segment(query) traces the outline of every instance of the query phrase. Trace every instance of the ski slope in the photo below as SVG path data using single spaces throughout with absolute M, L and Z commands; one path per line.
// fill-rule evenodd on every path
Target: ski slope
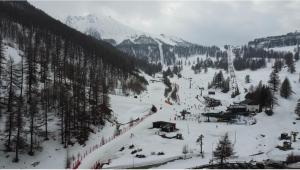
M 295 93 L 290 99 L 283 99 L 278 96 L 280 105 L 275 107 L 273 116 L 268 116 L 264 113 L 260 113 L 253 117 L 249 118 L 243 118 L 240 124 L 231 124 L 212 122 L 204 122 L 205 118 L 200 113 L 204 112 L 204 105 L 194 97 L 200 94 L 199 86 L 205 88 L 203 93 L 207 95 L 207 83 L 211 81 L 214 74 L 217 70 L 209 68 L 207 74 L 203 73 L 195 75 L 187 64 L 182 71 L 183 77 L 192 77 L 192 89 L 189 88 L 189 80 L 184 78 L 178 79 L 176 76 L 170 81 L 179 85 L 179 96 L 182 101 L 178 104 L 169 105 L 165 103 L 163 93 L 165 87 L 163 83 L 159 82 L 150 83 L 148 90 L 137 99 L 149 104 L 153 104 L 160 108 L 157 113 L 152 115 L 144 121 L 129 131 L 105 146 L 97 150 L 83 160 L 79 168 L 91 168 L 94 163 L 98 161 L 103 162 L 111 161 L 110 165 L 104 165 L 104 168 L 128 168 L 148 166 L 154 164 L 159 168 L 188 168 L 204 164 L 208 164 L 212 157 L 212 152 L 221 136 L 228 132 L 230 138 L 234 144 L 235 160 L 243 161 L 272 159 L 277 160 L 285 160 L 287 154 L 292 152 L 297 153 L 300 146 L 300 141 L 293 143 L 294 150 L 288 151 L 281 151 L 274 147 L 283 143 L 277 139 L 282 132 L 300 131 L 299 122 L 295 120 L 294 108 L 300 93 L 298 80 L 299 76 L 299 71 L 294 74 L 288 73 L 286 69 L 280 72 L 280 78 L 282 81 L 285 77 L 289 77 L 293 89 Z M 271 72 L 272 60 L 271 63 L 267 63 L 267 67 L 256 71 L 245 70 L 243 71 L 236 71 L 236 79 L 239 86 L 248 88 L 252 85 L 257 85 L 259 81 L 266 83 Z M 163 138 L 157 135 L 158 129 L 151 129 L 153 121 L 167 121 L 174 122 L 179 130 L 176 132 L 165 134 L 168 136 L 173 136 L 180 132 L 183 136 L 184 140 L 170 139 Z M 213 97 L 221 100 L 223 105 L 212 110 L 214 112 L 225 110 L 228 105 L 243 99 L 245 94 L 243 89 L 241 89 L 240 99 L 237 97 L 233 99 L 230 96 L 230 92 L 226 94 L 216 90 L 216 95 Z M 179 114 L 185 108 L 193 114 L 187 120 L 174 120 L 175 114 Z M 187 156 L 192 158 L 185 160 L 175 160 L 160 166 L 156 164 L 167 162 L 183 156 L 182 151 L 183 145 L 188 145 L 189 149 Z M 197 156 L 201 147 L 195 142 L 200 134 L 204 134 L 204 158 Z M 144 154 L 147 158 L 136 158 L 131 153 L 132 149 L 127 149 L 130 144 L 135 144 L 135 148 L 143 149 L 136 154 Z M 247 84 L 243 80 L 248 73 L 250 75 L 251 83 Z M 152 155 L 151 152 L 164 152 L 166 155 Z M 196 120 L 196 116 L 200 116 L 201 123 Z M 125 147 L 124 151 L 119 151 L 120 147 Z M 197 55 L 189 59 L 194 61 Z M 258 153 L 264 153 L 256 156 L 250 156 Z M 249 125 L 255 120 L 256 125 Z M 298 62 L 296 68 L 300 68 L 300 63 Z M 225 77 L 230 76 L 224 72 Z M 147 77 L 148 80 L 153 78 Z

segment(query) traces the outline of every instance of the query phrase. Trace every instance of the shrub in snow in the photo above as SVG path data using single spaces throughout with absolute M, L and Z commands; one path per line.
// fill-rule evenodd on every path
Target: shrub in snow
M 154 114 L 155 113 L 157 112 L 157 109 L 153 104 L 151 110 Z
M 287 164 L 292 163 L 300 162 L 300 155 L 295 155 L 292 153 L 288 155 L 286 159 L 286 162 Z
M 245 77 L 245 83 L 250 83 L 250 77 L 251 76 L 247 75 Z
M 121 147 L 119 151 L 123 151 L 125 148 L 126 147 L 122 147 L 122 149 Z
M 142 155 L 137 154 L 136 157 L 139 158 L 145 158 L 147 156 L 140 154 Z
M 133 143 L 132 145 L 129 146 L 129 149 L 133 149 L 134 147 Z
M 163 152 L 158 152 L 157 156 L 158 155 L 165 155 L 165 153 Z
M 272 116 L 274 112 L 273 111 L 272 109 L 268 108 L 265 110 L 265 112 L 268 116 Z
M 137 150 L 134 150 L 130 153 L 133 154 L 137 153 Z

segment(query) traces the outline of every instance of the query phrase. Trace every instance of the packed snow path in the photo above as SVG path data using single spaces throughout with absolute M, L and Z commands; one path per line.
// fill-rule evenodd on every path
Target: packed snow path
M 160 60 L 162 67 L 164 64 L 164 55 L 162 46 L 162 42 L 159 40 L 157 40 L 158 45 L 159 44 L 158 48 L 159 47 L 160 56 Z
M 236 91 L 237 88 L 238 90 L 238 86 L 236 77 L 233 63 L 233 55 L 234 55 L 231 47 L 229 46 L 227 51 L 228 61 L 228 69 L 230 77 L 231 87 L 232 92 Z

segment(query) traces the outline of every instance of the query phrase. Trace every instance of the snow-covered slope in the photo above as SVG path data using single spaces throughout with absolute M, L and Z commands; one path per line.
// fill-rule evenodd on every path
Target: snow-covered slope
M 219 122 L 206 122 L 207 118 L 201 115 L 206 109 L 201 96 L 198 100 L 196 96 L 200 96 L 200 92 L 199 87 L 204 87 L 203 95 L 207 95 L 208 91 L 206 87 L 208 82 L 212 81 L 213 74 L 219 69 L 209 68 L 207 73 L 194 74 L 189 65 L 183 65 L 182 78 L 175 77 L 171 78 L 171 82 L 179 85 L 179 95 L 180 102 L 170 105 L 166 103 L 163 94 L 165 86 L 160 80 L 161 74 L 155 78 L 145 76 L 148 80 L 153 79 L 157 80 L 149 84 L 148 91 L 139 96 L 137 100 L 157 106 L 160 110 L 136 126 L 89 155 L 82 162 L 79 168 L 91 168 L 97 161 L 104 162 L 110 161 L 110 165 L 104 165 L 105 168 L 133 168 L 146 167 L 164 169 L 189 168 L 201 165 L 209 164 L 213 156 L 212 152 L 216 147 L 220 138 L 227 132 L 234 146 L 235 157 L 230 158 L 228 161 L 261 161 L 269 159 L 284 161 L 287 155 L 291 153 L 299 154 L 300 140 L 292 143 L 293 150 L 282 151 L 275 147 L 283 143 L 278 138 L 282 132 L 300 131 L 299 123 L 294 112 L 294 108 L 300 92 L 299 89 L 300 83 L 298 82 L 299 70 L 295 74 L 290 74 L 285 67 L 279 74 L 281 80 L 288 76 L 295 93 L 289 99 L 285 99 L 276 94 L 279 104 L 275 107 L 273 116 L 268 116 L 263 112 L 254 116 L 246 117 L 240 117 L 240 122 L 231 124 Z M 241 91 L 240 97 L 231 98 L 229 93 L 223 93 L 217 89 L 214 98 L 221 100 L 223 105 L 207 111 L 212 112 L 224 111 L 230 104 L 243 100 L 246 93 L 243 88 L 249 89 L 251 85 L 255 86 L 261 81 L 267 84 L 274 60 L 271 60 L 265 68 L 254 71 L 246 70 L 236 72 L 236 79 Z M 161 132 L 151 126 L 153 121 L 166 121 L 176 123 L 176 127 L 179 131 L 168 133 Z M 204 158 L 199 157 L 200 147 L 196 141 L 200 134 L 204 134 Z M 192 113 L 184 120 L 176 118 L 184 108 Z M 164 138 L 159 135 L 161 133 L 169 137 L 174 136 L 178 133 L 182 134 L 184 140 L 170 139 Z M 137 154 L 145 155 L 145 158 L 138 158 L 130 152 L 134 150 L 141 150 Z M 196 62 L 197 57 L 202 58 L 206 56 L 192 56 L 187 59 L 191 63 Z M 244 79 L 247 74 L 251 76 L 251 82 L 246 84 Z M 185 156 L 182 152 L 185 145 L 188 145 L 188 152 Z M 300 68 L 300 62 L 296 62 L 296 67 Z M 132 149 L 128 148 L 132 144 L 136 146 Z M 229 76 L 228 73 L 223 73 L 225 77 Z M 164 155 L 156 154 L 163 151 Z M 179 159 L 186 156 L 189 159 Z M 192 78 L 190 89 L 190 82 L 189 77 Z M 124 150 L 120 150 L 123 146 Z
M 95 133 L 91 135 L 85 146 L 77 144 L 68 148 L 63 148 L 59 141 L 59 126 L 53 112 L 50 116 L 49 129 L 51 133 L 50 140 L 41 143 L 42 151 L 37 151 L 34 156 L 30 157 L 25 153 L 21 155 L 21 160 L 18 164 L 12 162 L 13 153 L 0 152 L 0 168 L 61 168 L 65 167 L 67 157 L 74 157 L 81 160 L 80 168 L 90 168 L 98 161 L 112 161 L 104 168 L 130 168 L 148 165 L 157 164 L 155 168 L 166 168 L 170 169 L 183 168 L 189 168 L 210 163 L 212 152 L 217 145 L 219 139 L 226 131 L 234 145 L 235 156 L 227 161 L 260 161 L 268 159 L 284 160 L 289 153 L 299 154 L 300 140 L 292 143 L 293 149 L 288 151 L 282 151 L 274 147 L 283 143 L 278 138 L 282 132 L 300 131 L 299 120 L 295 120 L 294 108 L 300 93 L 299 72 L 290 74 L 285 67 L 279 74 L 281 80 L 288 76 L 295 93 L 288 99 L 282 98 L 277 94 L 279 105 L 275 107 L 273 116 L 268 116 L 264 113 L 259 113 L 252 117 L 241 117 L 241 123 L 230 124 L 219 122 L 204 122 L 207 118 L 200 114 L 206 111 L 202 97 L 196 98 L 200 93 L 199 87 L 204 87 L 203 95 L 208 95 L 207 83 L 212 81 L 213 75 L 220 69 L 209 68 L 207 73 L 194 74 L 191 65 L 183 65 L 182 78 L 175 76 L 170 79 L 172 83 L 177 84 L 179 88 L 178 96 L 180 100 L 172 105 L 165 103 L 164 91 L 165 86 L 161 80 L 161 73 L 154 77 L 144 75 L 150 84 L 145 92 L 135 98 L 131 96 L 110 95 L 112 109 L 117 120 L 124 125 L 120 128 L 128 128 L 127 121 L 138 119 L 148 114 L 153 103 L 158 108 L 158 112 L 149 116 L 138 124 L 117 137 L 112 139 L 103 146 L 98 147 L 103 137 L 107 139 L 112 136 L 116 127 L 114 124 L 109 123 L 101 129 L 95 129 Z M 262 80 L 265 84 L 269 78 L 274 59 L 265 68 L 254 71 L 248 70 L 236 71 L 236 79 L 242 93 L 239 98 L 231 98 L 230 93 L 226 94 L 217 89 L 214 98 L 221 100 L 222 106 L 214 108 L 208 111 L 214 112 L 225 110 L 226 106 L 244 99 L 244 88 L 249 89 L 251 85 L 256 85 Z M 159 134 L 159 130 L 151 128 L 154 121 L 166 121 L 176 123 L 177 132 L 166 133 L 167 136 L 173 136 L 179 133 L 183 135 L 183 140 L 162 138 Z M 8 45 L 5 42 L 4 51 L 6 57 L 12 56 L 17 64 L 20 60 L 22 53 L 16 45 Z M 175 119 L 175 115 L 179 115 L 183 109 L 188 109 L 191 113 L 186 120 Z M 204 158 L 199 156 L 200 146 L 196 141 L 200 134 L 204 135 L 203 146 Z M 206 55 L 195 55 L 186 59 L 187 63 L 195 63 L 198 57 L 203 60 Z M 143 149 L 136 154 L 143 154 L 147 158 L 137 158 L 131 152 L 136 149 Z M 186 156 L 181 152 L 184 145 L 188 145 L 187 159 L 178 159 Z M 4 150 L 4 135 L 0 135 L 0 149 Z M 250 75 L 251 82 L 246 84 L 244 79 L 246 74 Z M 5 125 L 4 116 L 0 121 L 0 126 Z M 136 145 L 134 149 L 127 148 L 132 144 Z M 296 68 L 300 68 L 299 60 L 296 64 Z M 164 152 L 164 155 L 158 155 L 158 152 Z M 223 72 L 226 78 L 228 73 Z M 192 78 L 191 87 L 189 78 Z M 180 59 L 184 63 L 185 59 Z M 251 123 L 256 120 L 256 124 Z M 124 150 L 120 151 L 123 146 Z
M 92 14 L 85 16 L 68 16 L 65 21 L 66 24 L 82 32 L 86 33 L 90 35 L 92 31 L 93 32 L 100 35 L 100 37 L 98 38 L 105 39 L 113 39 L 117 41 L 117 43 L 119 43 L 125 39 L 131 38 L 140 34 L 142 34 L 142 32 L 133 29 L 117 21 L 110 17 L 103 16 L 99 16 L 91 15 Z

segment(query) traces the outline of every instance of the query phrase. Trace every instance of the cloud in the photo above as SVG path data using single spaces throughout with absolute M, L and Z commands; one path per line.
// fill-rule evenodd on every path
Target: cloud
M 69 15 L 83 15 L 88 13 L 92 13 L 98 15 L 105 15 L 110 16 L 126 25 L 142 31 L 159 34 L 160 33 L 170 34 L 196 43 L 208 45 L 222 45 L 227 44 L 242 45 L 255 38 L 260 37 L 288 33 L 296 30 L 300 28 L 300 10 L 298 9 L 300 5 L 300 1 L 285 1 L 267 0 L 263 1 L 259 0 L 249 1 L 207 1 L 202 1 L 31 1 L 32 4 L 45 11 L 49 14 L 57 18 L 62 19 Z

